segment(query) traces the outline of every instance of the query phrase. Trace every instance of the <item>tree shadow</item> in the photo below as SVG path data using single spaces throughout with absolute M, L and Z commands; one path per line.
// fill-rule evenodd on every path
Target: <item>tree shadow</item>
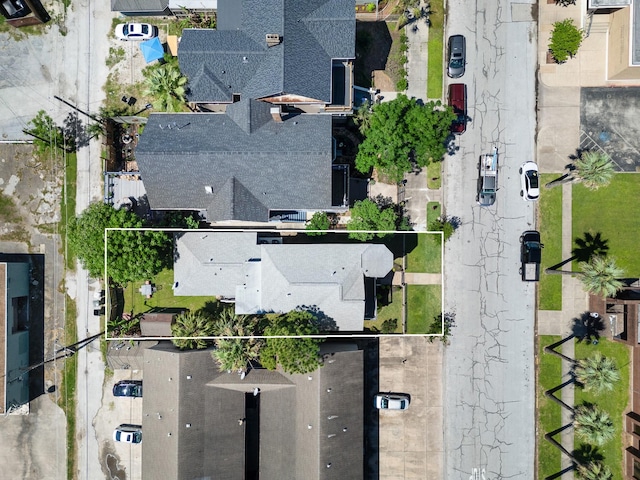
M 573 240 L 576 246 L 572 251 L 572 255 L 569 259 L 564 260 L 559 263 L 548 268 L 547 270 L 559 270 L 566 264 L 576 260 L 580 262 L 588 262 L 592 257 L 597 256 L 605 257 L 609 249 L 608 240 L 603 238 L 601 232 L 597 232 L 595 235 L 588 232 L 584 232 L 583 237 L 577 237 Z
M 584 312 L 578 317 L 573 319 L 572 330 L 573 335 L 577 338 L 578 343 L 585 342 L 589 342 L 595 345 L 598 344 L 601 334 L 606 328 L 602 317 L 601 317 L 596 313 Z
M 581 444 L 578 448 L 573 451 L 573 455 L 578 462 L 582 464 L 587 464 L 591 462 L 602 462 L 604 459 L 604 457 L 597 446 L 586 444 Z

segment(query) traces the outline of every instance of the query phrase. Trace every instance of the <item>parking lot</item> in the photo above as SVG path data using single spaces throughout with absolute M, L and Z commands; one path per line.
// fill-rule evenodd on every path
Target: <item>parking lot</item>
M 411 405 L 406 411 L 379 411 L 379 480 L 406 479 L 432 479 L 443 478 L 443 404 L 442 397 L 443 345 L 437 337 L 431 344 L 426 337 L 406 336 L 404 337 L 381 337 L 379 344 L 379 391 L 405 393 L 411 396 Z

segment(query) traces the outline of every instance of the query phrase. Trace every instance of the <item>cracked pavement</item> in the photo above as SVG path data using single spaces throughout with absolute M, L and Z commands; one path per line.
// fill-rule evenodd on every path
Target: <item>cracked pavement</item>
M 503 0 L 497 3 L 486 1 L 464 1 L 449 12 L 447 35 L 462 33 L 467 39 L 467 66 L 465 76 L 454 81 L 467 83 L 470 122 L 467 132 L 458 138 L 459 150 L 445 162 L 445 185 L 444 198 L 448 214 L 459 216 L 463 223 L 445 247 L 445 311 L 456 313 L 456 324 L 450 344 L 445 350 L 444 371 L 445 424 L 445 479 L 483 478 L 487 480 L 502 479 L 533 479 L 535 464 L 535 385 L 534 350 L 535 285 L 522 282 L 519 275 L 520 235 L 525 230 L 534 228 L 534 205 L 521 200 L 518 168 L 523 162 L 534 158 L 536 51 L 536 25 L 524 12 L 522 5 L 510 5 Z M 475 203 L 479 155 L 490 151 L 496 145 L 499 153 L 498 192 L 495 206 L 481 208 Z

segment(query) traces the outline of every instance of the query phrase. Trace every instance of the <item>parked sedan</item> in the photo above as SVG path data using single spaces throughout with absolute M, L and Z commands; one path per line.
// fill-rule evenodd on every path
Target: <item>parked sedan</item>
M 113 395 L 117 397 L 142 397 L 143 392 L 142 385 L 142 381 L 138 380 L 124 380 L 116 383 L 113 387 Z
M 392 394 L 378 393 L 374 399 L 374 404 L 375 408 L 379 409 L 398 410 L 404 410 L 408 409 L 410 403 L 410 399 L 408 395 L 400 394 Z
M 463 76 L 465 72 L 466 54 L 466 43 L 464 35 L 454 35 L 449 37 L 448 48 L 448 64 L 447 73 L 450 78 L 458 78 Z
M 521 190 L 520 194 L 525 201 L 534 201 L 538 199 L 540 194 L 539 183 L 538 167 L 536 163 L 530 161 L 523 163 L 519 170 L 521 178 Z
M 128 23 L 126 24 L 118 24 L 115 29 L 115 37 L 121 40 L 147 40 L 158 36 L 158 27 L 144 23 Z
M 117 442 L 137 444 L 141 443 L 142 437 L 142 429 L 141 425 L 122 424 L 114 430 L 113 439 Z

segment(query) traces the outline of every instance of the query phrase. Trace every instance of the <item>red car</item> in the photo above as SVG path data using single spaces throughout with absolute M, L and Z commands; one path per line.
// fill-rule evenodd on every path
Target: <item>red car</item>
M 455 84 L 450 84 L 449 86 L 448 103 L 452 108 L 457 117 L 451 125 L 451 131 L 455 134 L 461 134 L 466 131 L 467 115 L 467 105 L 466 84 L 457 83 Z

